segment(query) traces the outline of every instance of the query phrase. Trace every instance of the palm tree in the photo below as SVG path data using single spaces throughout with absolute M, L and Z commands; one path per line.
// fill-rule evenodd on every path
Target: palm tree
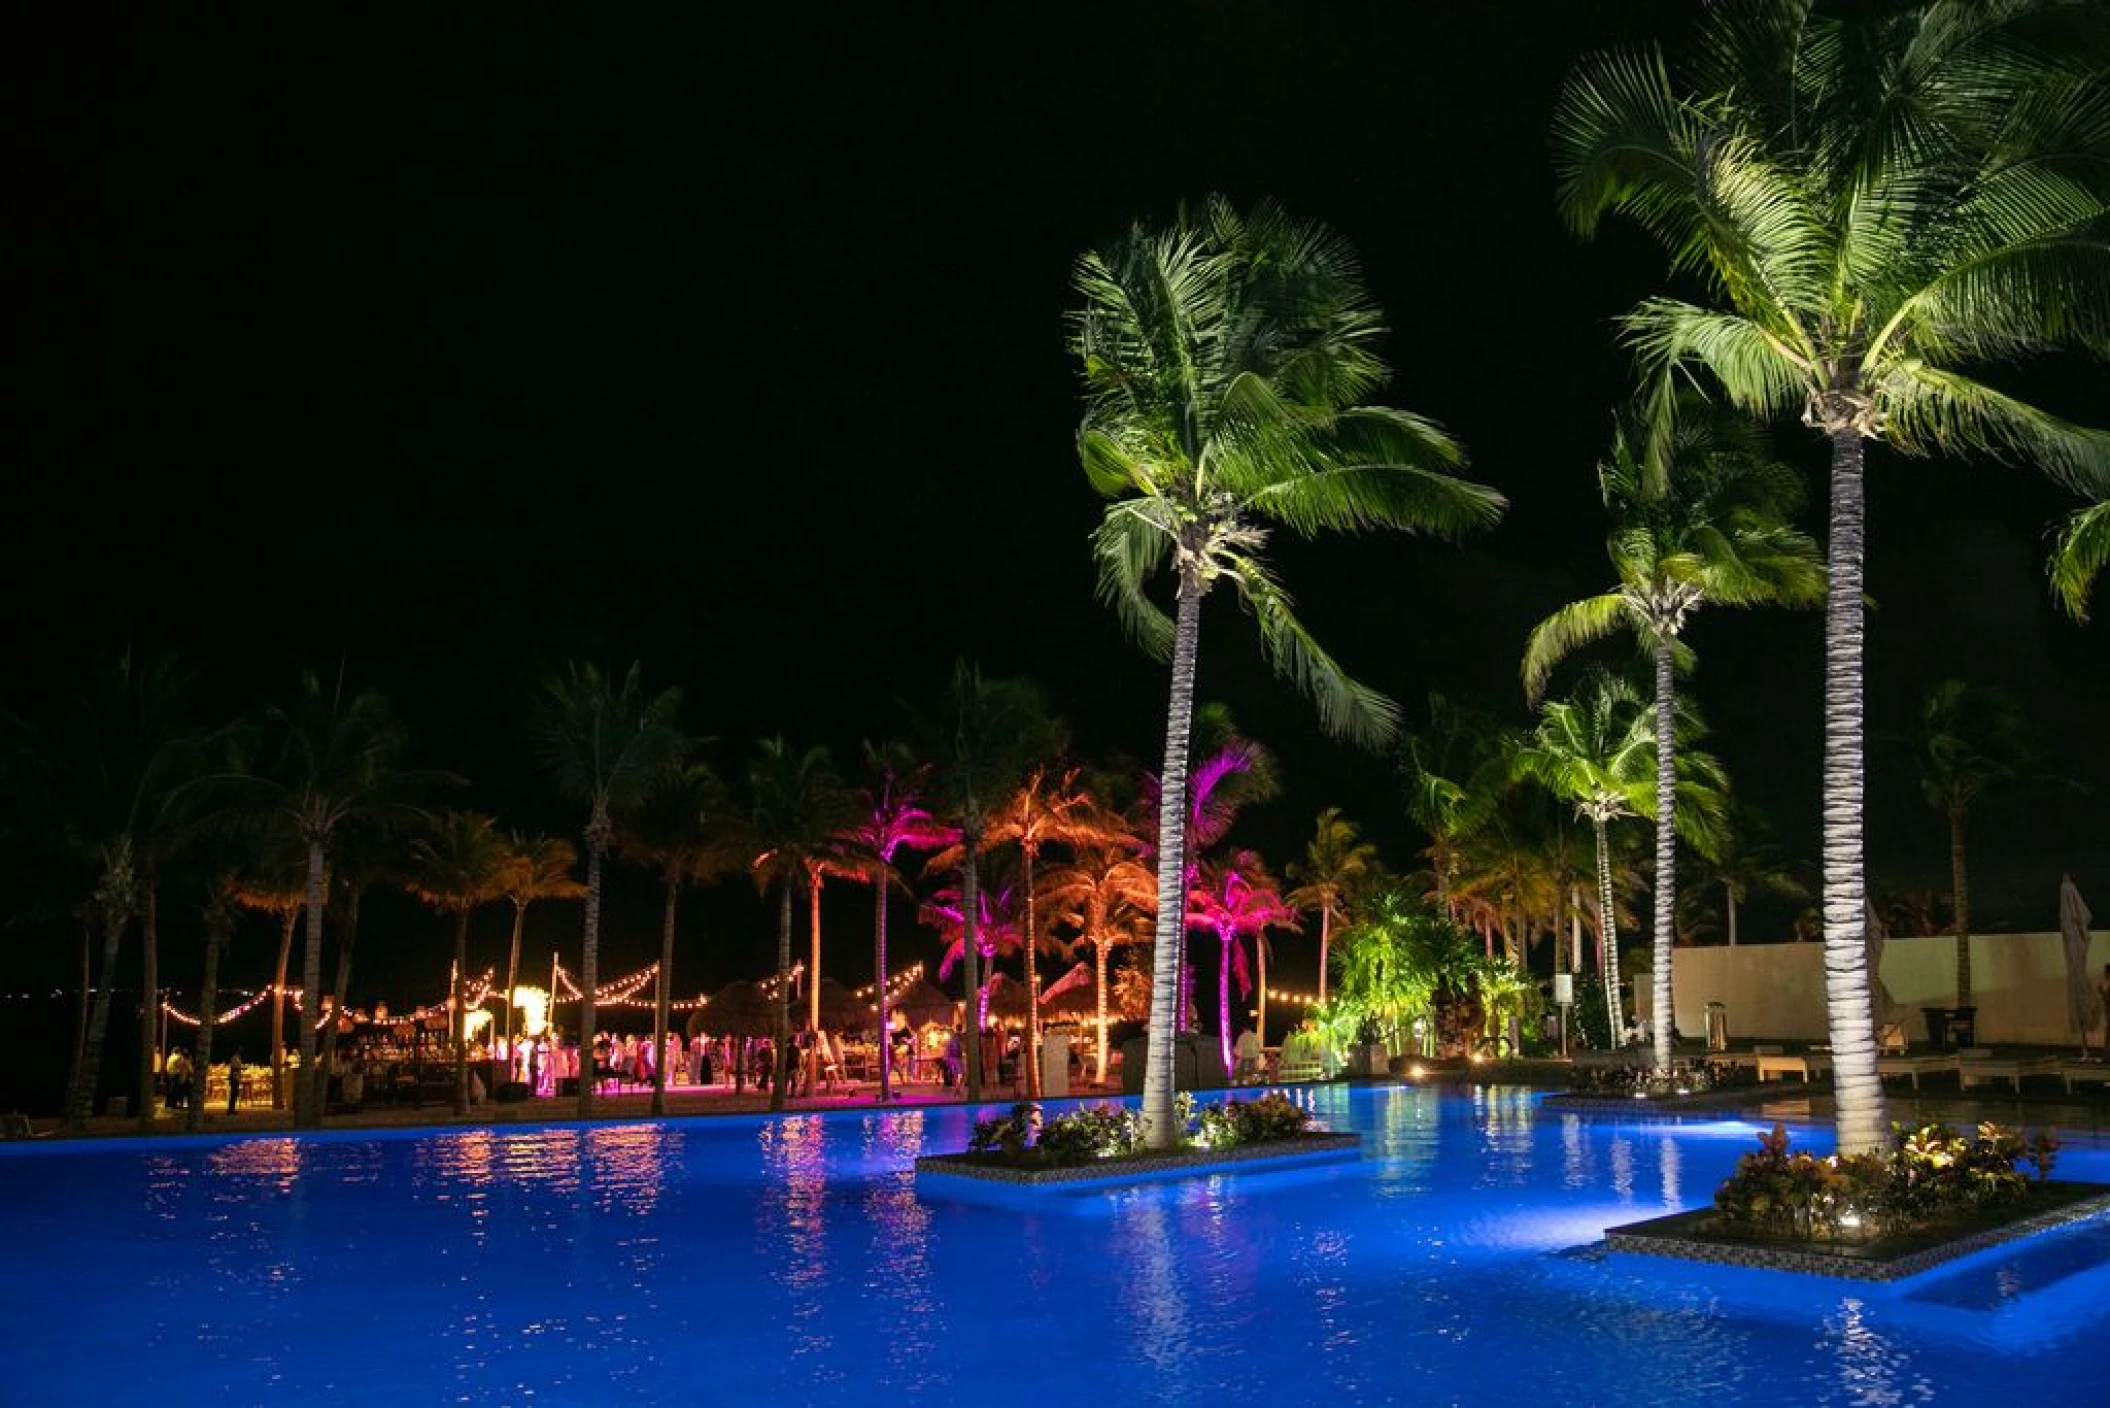
M 1656 761 L 1653 996 L 1655 1060 L 1663 1068 L 1672 1060 L 1671 1003 L 1676 891 L 1676 670 L 1682 634 L 1692 614 L 1704 606 L 1814 605 L 1823 598 L 1823 565 L 1814 541 L 1788 523 L 1801 504 L 1801 488 L 1791 469 L 1765 456 L 1754 427 L 1723 415 L 1705 415 L 1696 400 L 1678 404 L 1676 426 L 1655 433 L 1669 442 L 1670 470 L 1660 477 L 1647 472 L 1644 447 L 1652 431 L 1622 424 L 1615 432 L 1612 456 L 1598 468 L 1601 490 L 1614 524 L 1607 546 L 1619 584 L 1612 591 L 1564 606 L 1532 630 L 1521 667 L 1528 697 L 1536 704 L 1555 664 L 1579 648 L 1621 629 L 1631 629 L 1651 651 L 1654 674 Z
M 874 962 L 879 1058 L 879 1101 L 892 1100 L 892 1050 L 889 1015 L 888 886 L 899 881 L 892 867 L 895 855 L 902 849 L 933 850 L 956 839 L 922 804 L 929 783 L 930 767 L 919 762 L 907 744 L 892 740 L 864 745 L 866 782 L 859 792 L 863 812 L 848 838 L 858 850 L 870 857 L 868 870 L 874 890 Z
M 962 884 L 937 888 L 919 905 L 918 920 L 936 930 L 942 947 L 937 980 L 944 982 L 957 964 L 966 967 L 964 999 L 973 1031 L 983 1030 L 990 1016 L 992 984 L 997 975 L 995 959 L 1015 956 L 1022 946 L 1021 899 L 1016 882 L 986 873 L 978 863 L 973 909 L 969 911 L 965 897 L 963 852 Z M 976 962 L 965 964 L 971 949 Z
M 978 668 L 963 660 L 956 661 L 940 718 L 922 725 L 928 740 L 919 751 L 933 761 L 933 798 L 939 816 L 958 832 L 961 853 L 959 907 L 963 931 L 961 947 L 968 993 L 980 994 L 980 857 L 987 834 L 1002 801 L 1016 789 L 1033 766 L 1060 748 L 1062 733 L 1037 686 L 1022 678 L 986 678 Z M 979 1101 L 983 1077 L 978 1026 L 964 1041 L 967 1101 Z
M 1737 945 L 1739 909 L 1753 894 L 1768 893 L 1787 899 L 1807 899 L 1808 891 L 1795 877 L 1793 869 L 1763 815 L 1748 805 L 1733 800 L 1713 843 L 1700 849 L 1700 867 L 1705 879 L 1721 886 L 1724 904 L 1726 944 Z
M 1923 793 L 1930 805 L 1943 813 L 1949 822 L 1957 1007 L 1972 1006 L 1969 900 L 1965 843 L 1966 822 L 1971 805 L 1986 793 L 2027 779 L 2034 770 L 2034 758 L 2019 705 L 2003 692 L 1950 679 L 1938 683 L 1925 698 L 1915 745 Z
M 1110 844 L 1081 847 L 1069 863 L 1050 871 L 1044 878 L 1042 895 L 1056 911 L 1056 923 L 1076 929 L 1080 940 L 1093 946 L 1097 1001 L 1097 1071 L 1103 1074 L 1108 1068 L 1108 1033 L 1109 959 L 1113 949 L 1136 938 L 1139 922 L 1145 924 L 1156 907 L 1155 875 L 1124 848 Z
M 217 1020 L 218 975 L 221 956 L 232 936 L 237 911 L 234 873 L 223 870 L 210 879 L 201 918 L 205 943 L 193 1061 L 195 1077 L 201 1087 L 194 1093 L 184 1116 L 186 1132 L 195 1134 L 203 1131 L 206 1102 L 202 1087 L 212 1059 L 213 1035 Z
M 1626 1025 L 1619 997 L 1617 928 L 1608 824 L 1616 819 L 1648 815 L 1654 803 L 1655 742 L 1653 721 L 1636 692 L 1616 676 L 1593 669 L 1570 699 L 1545 702 L 1529 742 L 1517 753 L 1514 766 L 1518 776 L 1539 782 L 1590 821 L 1596 843 L 1599 907 L 1608 1015 L 1615 1041 Z
M 579 1050 L 585 1063 L 578 1089 L 578 1117 L 592 1118 L 594 1083 L 590 1067 L 596 1012 L 603 861 L 614 839 L 616 822 L 647 797 L 680 758 L 685 742 L 674 721 L 681 696 L 676 688 L 648 694 L 643 684 L 641 666 L 634 661 L 619 680 L 588 663 L 574 662 L 545 683 L 534 723 L 534 741 L 550 780 L 565 799 L 586 805 L 587 872 L 580 974 Z
M 470 1106 L 468 1075 L 468 931 L 471 912 L 479 906 L 502 897 L 509 849 L 493 818 L 483 814 L 449 810 L 434 819 L 427 833 L 411 841 L 408 886 L 414 895 L 454 918 L 454 949 L 450 984 L 455 1075 L 454 1111 L 464 1117 Z
M 765 895 L 774 887 L 779 897 L 779 927 L 772 1035 L 773 1066 L 770 1111 L 781 1112 L 791 1081 L 791 1048 L 788 1008 L 792 967 L 791 944 L 793 892 L 814 883 L 819 863 L 839 855 L 838 835 L 856 821 L 855 801 L 838 777 L 825 747 L 796 751 L 779 736 L 764 740 L 748 770 L 748 812 L 739 833 L 757 889 Z M 817 986 L 817 972 L 806 975 Z M 817 951 L 818 932 L 812 937 Z
M 650 1111 L 654 1117 L 664 1117 L 671 984 L 673 978 L 678 897 L 684 885 L 702 885 L 745 868 L 745 858 L 733 840 L 733 805 L 717 775 L 707 764 L 694 759 L 672 770 L 660 786 L 619 828 L 617 846 L 626 853 L 661 870 L 664 884 L 662 943 L 655 992 L 653 1087 Z
M 280 941 L 272 985 L 272 1037 L 268 1055 L 272 1078 L 272 1108 L 284 1109 L 285 1010 L 290 956 L 308 895 L 306 852 L 298 837 L 289 830 L 274 835 L 265 832 L 256 856 L 234 878 L 231 900 L 238 908 L 270 915 L 280 923 Z
M 1485 825 L 1510 785 L 1510 762 L 1516 743 L 1512 733 L 1485 711 L 1452 701 L 1438 691 L 1428 694 L 1428 727 L 1401 737 L 1400 769 L 1405 787 L 1407 816 L 1431 838 L 1425 853 L 1432 865 L 1434 902 L 1454 921 L 1458 916 L 1452 900 L 1460 849 L 1479 827 Z
M 1361 840 L 1357 825 L 1344 817 L 1338 807 L 1329 807 L 1318 815 L 1315 831 L 1301 862 L 1291 862 L 1286 868 L 1289 878 L 1301 883 L 1286 897 L 1289 904 L 1307 912 L 1317 910 L 1321 919 L 1321 941 L 1317 997 L 1322 1006 L 1327 999 L 1327 979 L 1332 929 L 1351 888 L 1370 874 L 1378 859 L 1375 845 Z M 1259 1010 L 1259 1032 L 1264 1045 L 1266 1040 L 1266 988 L 1262 982 Z
M 368 691 L 347 695 L 342 676 L 327 690 L 313 671 L 303 675 L 291 706 L 271 705 L 263 715 L 267 742 L 262 768 L 252 787 L 257 809 L 297 836 L 305 854 L 305 935 L 300 983 L 306 1010 L 297 1026 L 299 1067 L 304 1073 L 316 1070 L 325 889 L 331 856 L 348 827 L 394 813 L 411 813 L 409 794 L 431 776 L 408 773 L 401 765 L 406 739 L 383 695 Z M 322 1116 L 321 1087 L 305 1079 L 295 1085 L 294 1122 L 299 1129 L 319 1126 Z
M 1881 439 L 1903 454 L 1959 453 L 2028 461 L 2095 500 L 2110 492 L 2110 436 L 2071 425 L 1968 374 L 1966 367 L 2049 348 L 2110 348 L 2103 220 L 2110 207 L 2110 125 L 2099 120 L 2110 70 L 2101 60 L 2103 13 L 2050 0 L 1938 0 L 1860 7 L 1795 0 L 1723 0 L 1707 8 L 1694 61 L 1677 72 L 1655 51 L 1586 57 L 1565 80 L 1552 121 L 1561 208 L 1585 236 L 1609 213 L 1627 214 L 1669 250 L 1674 271 L 1700 277 L 1707 301 L 1651 297 L 1624 317 L 1624 333 L 1657 397 L 1693 370 L 1709 373 L 1736 405 L 1763 417 L 1797 411 L 1830 447 L 1823 835 L 1827 1005 L 1841 1153 L 1873 1152 L 1888 1142 L 1865 955 L 1864 741 L 1864 444 Z
M 1205 864 L 1189 894 L 1188 926 L 1212 932 L 1219 942 L 1219 1039 L 1226 1072 L 1234 1069 L 1231 987 L 1234 976 L 1247 991 L 1253 984 L 1240 943 L 1250 938 L 1255 948 L 1261 985 L 1265 983 L 1266 936 L 1269 930 L 1294 928 L 1299 918 L 1298 911 L 1283 899 L 1280 887 L 1257 853 L 1241 849 L 1222 861 Z
M 506 972 L 506 1016 L 504 1034 L 508 1050 L 512 1049 L 515 1034 L 513 1025 L 525 915 L 530 905 L 540 899 L 583 899 L 587 888 L 575 878 L 578 855 L 570 841 L 538 835 L 528 836 L 514 831 L 507 838 L 508 857 L 499 884 L 500 894 L 512 904 L 514 912 Z
M 1258 622 L 1263 649 L 1273 666 L 1314 699 L 1327 733 L 1371 745 L 1390 737 L 1396 717 L 1390 701 L 1349 679 L 1294 615 L 1282 585 L 1262 554 L 1271 522 L 1303 536 L 1376 527 L 1455 532 L 1492 523 L 1503 508 L 1498 493 L 1453 477 L 1463 454 L 1435 425 L 1407 413 L 1357 404 L 1387 379 L 1375 346 L 1384 331 L 1346 245 L 1323 229 L 1264 204 L 1245 217 L 1213 196 L 1160 231 L 1136 225 L 1123 240 L 1078 260 L 1072 348 L 1083 366 L 1086 406 L 1078 449 L 1089 482 L 1110 503 L 1094 539 L 1101 591 L 1140 646 L 1171 663 L 1159 826 L 1156 970 L 1143 1107 L 1146 1144 L 1167 1149 L 1179 1138 L 1172 1102 L 1178 955 L 1184 925 L 1184 803 L 1201 600 L 1226 577 Z M 1145 581 L 1168 563 L 1177 581 L 1173 617 L 1145 595 Z
M 2110 558 L 2110 499 L 2075 513 L 2060 531 L 2050 565 L 2054 594 L 2067 612 L 2077 621 L 2084 622 L 2088 619 L 2086 605 L 2096 575 Z

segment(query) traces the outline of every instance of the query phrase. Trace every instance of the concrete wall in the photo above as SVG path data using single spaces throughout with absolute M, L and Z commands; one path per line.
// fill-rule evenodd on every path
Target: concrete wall
M 1673 961 L 1673 1004 L 1679 1033 L 1694 1038 L 1705 1033 L 1705 1003 L 1723 1001 L 1732 1039 L 1826 1040 L 1821 943 L 1678 948 Z M 1980 935 L 1972 938 L 1973 995 L 1978 1008 L 1977 1038 L 1981 1045 L 2073 1045 L 2078 1040 L 2068 1025 L 2063 946 L 2058 933 Z M 1884 947 L 1880 969 L 1912 1042 L 1925 1045 L 1927 1033 L 1918 1008 L 1954 1003 L 1954 937 L 1890 939 Z M 2110 931 L 2092 932 L 2088 971 L 2094 983 L 2110 960 Z M 1645 972 L 1635 982 L 1645 1008 L 1649 983 Z

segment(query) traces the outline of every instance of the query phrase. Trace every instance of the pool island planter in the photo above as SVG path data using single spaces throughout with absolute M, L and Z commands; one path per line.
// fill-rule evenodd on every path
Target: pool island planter
M 1083 1164 L 1045 1165 L 1008 1163 L 1001 1155 L 947 1154 L 920 1156 L 914 1160 L 916 1178 L 961 1179 L 1023 1187 L 1117 1183 L 1200 1176 L 1360 1158 L 1362 1138 L 1356 1133 L 1315 1132 L 1291 1138 L 1216 1148 L 1193 1148 L 1116 1156 Z
M 2110 1185 L 2055 1181 L 2035 1186 L 2028 1201 L 2004 1211 L 2012 1216 L 1965 1227 L 1936 1228 L 1853 1244 L 1783 1242 L 1731 1236 L 1713 1231 L 1718 1215 L 1709 1207 L 1607 1229 L 1606 1241 L 1609 1251 L 1871 1282 L 1897 1281 L 1993 1246 L 2110 1213 Z

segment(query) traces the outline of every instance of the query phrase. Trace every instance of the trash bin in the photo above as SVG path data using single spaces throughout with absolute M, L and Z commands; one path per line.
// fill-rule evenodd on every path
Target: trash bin
M 1041 1072 L 1041 1093 L 1044 1098 L 1066 1098 L 1069 1094 L 1069 1036 L 1065 1033 L 1044 1033 L 1042 1039 Z
M 1949 1048 L 1948 1033 L 1951 1009 L 1935 1007 L 1921 1008 L 1927 1030 L 1930 1046 L 1938 1052 Z
M 1959 1049 L 1967 1049 L 1977 1046 L 1975 1035 L 1975 1005 L 1950 1008 L 1949 1034 L 1954 1045 Z
M 1707 1002 L 1705 1010 L 1706 1034 L 1706 1046 L 1709 1051 L 1727 1051 L 1728 1039 L 1725 1003 L 1716 1000 Z

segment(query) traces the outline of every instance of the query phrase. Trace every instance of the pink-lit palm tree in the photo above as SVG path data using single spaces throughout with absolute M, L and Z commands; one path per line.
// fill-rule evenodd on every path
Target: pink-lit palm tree
M 1220 1039 L 1226 1071 L 1233 1069 L 1231 986 L 1234 975 L 1244 992 L 1251 991 L 1252 979 L 1243 943 L 1250 938 L 1257 950 L 1263 950 L 1268 930 L 1295 928 L 1300 914 L 1283 899 L 1280 887 L 1256 852 L 1236 849 L 1226 860 L 1205 863 L 1188 893 L 1187 927 L 1213 933 L 1219 942 L 1219 1005 Z
M 957 842 L 958 831 L 940 824 L 922 804 L 930 769 L 916 760 L 906 744 L 892 741 L 878 744 L 867 743 L 864 749 L 867 780 L 859 792 L 864 814 L 846 837 L 867 858 L 865 870 L 874 890 L 874 955 L 879 1055 L 879 1101 L 891 1100 L 891 1048 L 888 1005 L 889 969 L 887 913 L 887 890 L 900 879 L 892 867 L 894 856 L 903 849 L 926 851 Z
M 1018 891 L 1014 885 L 979 883 L 975 891 L 973 936 L 976 964 L 969 968 L 970 986 L 965 998 L 973 1014 L 972 1033 L 979 1033 L 986 1024 L 994 959 L 1014 954 L 1021 945 L 1022 931 L 1018 916 Z M 946 887 L 932 894 L 919 908 L 919 920 L 938 929 L 944 948 L 938 973 L 941 984 L 966 957 L 969 927 L 961 887 Z

